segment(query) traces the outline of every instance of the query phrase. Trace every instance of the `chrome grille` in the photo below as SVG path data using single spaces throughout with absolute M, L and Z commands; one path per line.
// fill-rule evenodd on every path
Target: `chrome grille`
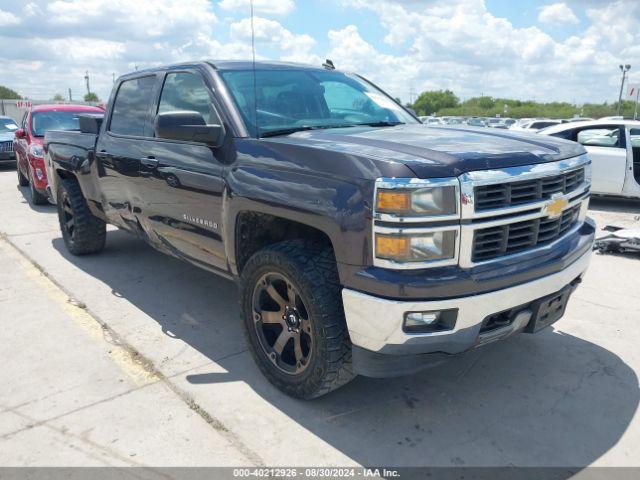
M 0 152 L 13 152 L 13 145 L 12 141 L 8 141 L 10 142 L 0 142 Z
M 558 239 L 570 230 L 577 222 L 580 210 L 580 203 L 564 211 L 561 216 L 554 218 L 544 217 L 475 230 L 473 241 L 472 261 L 476 262 L 483 261 L 523 251 L 532 248 L 548 244 Z
M 585 179 L 585 171 L 584 167 L 561 174 L 521 181 L 506 183 L 476 186 L 474 190 L 476 212 L 521 205 L 550 199 L 553 194 L 560 193 L 567 194 L 577 190 L 583 183 Z

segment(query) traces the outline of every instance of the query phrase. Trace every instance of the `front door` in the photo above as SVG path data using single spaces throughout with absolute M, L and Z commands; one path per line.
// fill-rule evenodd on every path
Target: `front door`
M 624 135 L 624 129 L 619 126 L 605 126 L 593 126 L 581 129 L 577 133 L 576 140 L 586 148 L 592 161 L 592 189 L 593 193 L 617 195 L 622 195 L 627 165 L 627 153 Z
M 140 218 L 150 237 L 175 255 L 204 267 L 211 267 L 215 270 L 229 271 L 223 242 L 221 216 L 224 187 L 223 170 L 225 163 L 222 151 L 206 144 L 153 138 L 149 138 L 140 143 L 144 153 L 141 165 Z M 210 90 L 200 72 L 196 70 L 171 71 L 166 74 L 162 90 L 157 103 L 156 113 L 180 110 L 198 111 L 208 124 L 221 124 L 220 119 L 213 105 Z

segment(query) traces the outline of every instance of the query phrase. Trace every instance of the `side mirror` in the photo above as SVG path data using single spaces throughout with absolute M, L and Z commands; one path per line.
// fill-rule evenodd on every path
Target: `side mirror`
M 24 129 L 20 128 L 21 129 L 16 130 L 14 134 L 17 139 L 22 139 L 26 137 L 26 133 L 25 133 Z
M 161 113 L 156 116 L 154 125 L 155 135 L 158 138 L 192 142 L 197 142 L 218 145 L 222 139 L 225 131 L 221 125 L 207 125 L 203 117 L 199 112 L 193 111 L 170 111 Z

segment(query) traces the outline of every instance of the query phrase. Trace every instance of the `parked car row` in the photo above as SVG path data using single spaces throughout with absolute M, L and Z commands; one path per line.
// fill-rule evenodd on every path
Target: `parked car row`
M 518 119 L 497 117 L 453 117 L 445 116 L 441 117 L 429 116 L 422 116 L 418 118 L 425 124 L 430 125 L 459 125 L 463 124 L 478 127 L 485 127 L 505 129 L 512 129 L 518 131 L 526 131 L 533 133 L 551 126 L 579 121 L 594 120 L 590 118 L 577 117 L 568 119 L 529 118 Z

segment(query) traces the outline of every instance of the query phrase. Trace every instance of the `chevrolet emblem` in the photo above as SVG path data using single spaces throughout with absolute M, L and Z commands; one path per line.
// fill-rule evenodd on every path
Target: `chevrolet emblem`
M 568 203 L 567 199 L 560 197 L 556 197 L 551 200 L 544 208 L 544 212 L 549 218 L 553 219 L 561 216 Z

